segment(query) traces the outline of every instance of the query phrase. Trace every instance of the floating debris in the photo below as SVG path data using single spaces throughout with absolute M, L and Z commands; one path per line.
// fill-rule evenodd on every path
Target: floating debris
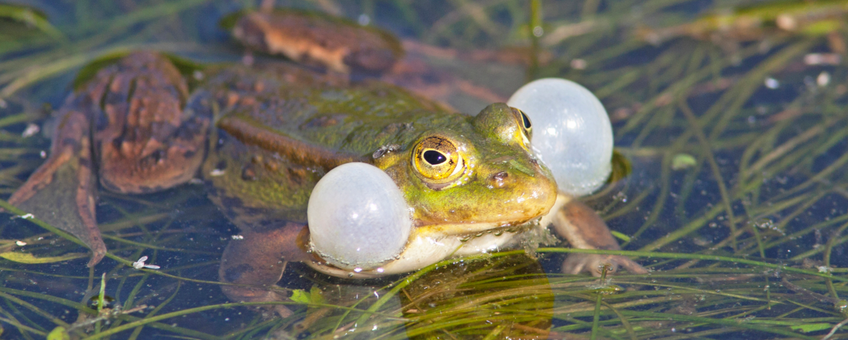
M 571 60 L 570 65 L 573 68 L 578 70 L 582 70 L 586 68 L 587 66 L 587 62 L 583 59 L 578 58 Z
M 805 55 L 803 60 L 806 65 L 837 65 L 841 63 L 841 55 L 834 53 L 810 53 Z
M 40 131 L 40 127 L 36 124 L 30 123 L 21 134 L 23 138 L 27 138 L 32 136 L 36 134 Z
M 773 78 L 769 77 L 764 80 L 764 84 L 767 88 L 771 89 L 775 89 L 779 88 L 780 84 L 778 80 L 777 80 Z
M 357 20 L 357 23 L 361 26 L 367 26 L 371 21 L 370 17 L 368 15 L 364 14 L 360 14 Z
M 148 260 L 148 256 L 141 256 L 137 261 L 132 263 L 133 268 L 138 269 L 147 268 L 157 270 L 155 269 L 160 269 L 161 267 L 157 265 L 147 264 L 144 262 Z
M 816 77 L 816 82 L 818 86 L 823 87 L 829 84 L 831 78 L 829 73 L 827 72 L 822 72 Z

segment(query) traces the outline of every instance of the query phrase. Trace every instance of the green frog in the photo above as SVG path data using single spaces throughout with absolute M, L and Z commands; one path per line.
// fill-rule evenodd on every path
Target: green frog
M 290 63 L 212 66 L 181 73 L 174 58 L 153 52 L 135 52 L 110 61 L 66 100 L 59 112 L 49 159 L 9 198 L 12 204 L 78 237 L 93 250 L 88 266 L 95 266 L 107 253 L 97 225 L 95 207 L 98 187 L 116 193 L 141 194 L 167 190 L 199 177 L 207 184 L 209 197 L 241 231 L 242 239 L 231 241 L 223 255 L 219 273 L 226 295 L 237 301 L 281 301 L 287 298 L 269 288 L 278 282 L 288 261 L 303 261 L 319 272 L 346 278 L 369 277 L 408 272 L 450 257 L 490 251 L 517 244 L 527 232 L 550 225 L 574 247 L 589 249 L 620 249 L 605 224 L 592 209 L 558 191 L 554 178 L 531 150 L 532 126 L 528 115 L 503 103 L 491 104 L 475 116 L 452 113 L 441 105 L 393 85 L 373 80 L 353 81 L 343 73 L 358 69 L 373 73 L 388 70 L 400 55 L 398 42 L 383 32 L 318 16 L 287 12 L 243 14 L 235 25 L 234 34 L 251 47 L 270 53 L 283 53 L 293 60 L 325 66 L 328 73 Z M 355 271 L 334 267 L 310 249 L 306 210 L 312 188 L 330 170 L 347 162 L 365 162 L 381 169 L 396 183 L 412 212 L 413 230 L 402 253 L 377 268 Z M 588 271 L 598 276 L 598 265 L 622 266 L 634 273 L 645 273 L 645 269 L 626 257 L 574 254 L 564 262 L 564 272 Z M 289 314 L 284 307 L 277 308 L 281 315 Z

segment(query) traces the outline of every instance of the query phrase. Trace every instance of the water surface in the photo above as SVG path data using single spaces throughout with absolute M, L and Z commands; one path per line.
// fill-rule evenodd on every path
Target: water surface
M 432 68 L 428 92 L 462 112 L 475 113 L 491 101 L 505 100 L 518 86 L 535 77 L 558 76 L 582 83 L 601 99 L 613 120 L 617 150 L 633 165 L 631 174 L 584 199 L 618 232 L 625 252 L 653 271 L 647 275 L 618 275 L 603 283 L 592 277 L 558 274 L 567 244 L 538 248 L 535 261 L 521 250 L 481 260 L 454 261 L 428 271 L 373 281 L 336 280 L 294 263 L 279 284 L 297 292 L 296 315 L 285 320 L 226 300 L 217 281 L 218 262 L 224 247 L 238 232 L 206 198 L 202 185 L 187 185 L 155 195 L 127 196 L 101 191 L 97 217 L 111 253 L 131 262 L 144 255 L 160 270 L 139 271 L 109 258 L 89 271 L 85 249 L 18 217 L 1 224 L 3 252 L 29 253 L 41 257 L 77 254 L 75 259 L 43 264 L 26 264 L 0 259 L 0 323 L 3 339 L 40 339 L 58 326 L 68 327 L 75 338 L 287 338 L 326 338 L 341 335 L 357 338 L 640 338 L 837 338 L 846 334 L 846 234 L 848 135 L 845 5 L 845 1 L 718 3 L 699 1 L 586 1 L 529 2 L 282 1 L 277 4 L 330 12 L 367 24 L 384 27 L 404 38 L 410 58 Z M 49 131 L 49 115 L 69 92 L 78 68 L 107 53 L 141 49 L 163 50 L 201 62 L 241 62 L 243 54 L 216 24 L 221 15 L 259 5 L 256 1 L 82 1 L 13 1 L 41 10 L 52 26 L 24 25 L 0 19 L 0 49 L 0 190 L 10 195 L 41 162 L 50 141 L 41 134 L 21 136 L 30 125 Z M 97 321 L 91 298 L 99 293 L 102 276 L 112 312 Z

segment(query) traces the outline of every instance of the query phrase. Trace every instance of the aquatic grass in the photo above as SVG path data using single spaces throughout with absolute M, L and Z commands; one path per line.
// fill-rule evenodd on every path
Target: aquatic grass
M 719 190 L 726 213 L 728 217 L 728 222 L 731 235 L 736 233 L 736 224 L 732 206 L 730 196 L 721 172 L 713 154 L 711 145 L 694 114 L 684 100 L 679 103 L 681 110 L 689 123 L 694 134 L 701 145 L 704 151 L 705 156 L 712 171 L 712 175 L 718 185 Z M 734 237 L 731 242 L 731 249 L 737 250 L 737 245 Z
M 114 270 L 116 270 L 120 268 L 126 268 L 126 265 L 133 261 L 129 260 L 121 260 L 124 264 L 114 268 L 112 274 L 108 274 L 107 276 L 110 277 L 114 276 Z M 182 331 L 176 330 L 179 333 L 185 333 L 191 335 L 196 336 L 198 335 L 191 332 L 192 331 L 186 330 Z M 44 224 L 44 226 L 49 226 L 42 222 L 35 220 L 34 221 L 35 223 L 39 224 Z M 113 255 L 109 254 L 111 258 L 120 260 L 120 258 L 116 257 Z M 119 252 L 124 252 L 120 249 L 115 249 L 112 251 Z M 148 248 L 143 246 L 137 251 L 141 251 L 141 249 L 145 249 Z M 207 266 L 214 263 L 206 263 Z M 161 304 L 160 308 L 164 306 L 165 306 L 165 304 Z M 181 276 L 171 276 L 179 278 Z M 15 213 L 19 213 L 21 212 L 12 211 Z M 127 240 L 126 242 L 127 242 L 134 243 Z M 208 338 L 208 336 L 206 336 L 202 338 Z M 6 208 L 13 208 L 11 210 L 15 208 L 9 207 Z M 138 224 L 138 221 L 134 222 Z M 168 275 L 166 274 L 162 273 L 164 274 L 162 275 Z M 209 281 L 205 281 L 203 282 L 207 282 Z M 103 274 L 106 275 L 106 273 Z M 211 282 L 214 283 L 216 282 Z

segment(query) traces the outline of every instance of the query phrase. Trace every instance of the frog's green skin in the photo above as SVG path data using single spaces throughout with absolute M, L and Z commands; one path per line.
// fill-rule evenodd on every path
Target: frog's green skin
M 200 72 L 204 82 L 189 93 L 187 83 L 164 56 L 141 52 L 128 55 L 100 71 L 84 89 L 70 96 L 60 111 L 59 124 L 49 158 L 11 198 L 10 202 L 81 238 L 94 251 L 90 265 L 96 264 L 106 252 L 95 219 L 96 180 L 107 190 L 128 193 L 142 193 L 163 190 L 188 181 L 199 172 L 208 184 L 210 197 L 241 230 L 244 239 L 232 241 L 223 255 L 220 273 L 221 281 L 238 284 L 224 286 L 224 291 L 233 300 L 276 301 L 286 299 L 266 288 L 278 282 L 287 261 L 302 261 L 325 273 L 342 277 L 369 277 L 414 270 L 449 257 L 496 250 L 520 240 L 526 230 L 551 225 L 575 247 L 593 249 L 619 249 L 603 221 L 589 208 L 558 192 L 549 170 L 536 160 L 529 148 L 530 132 L 519 111 L 502 104 L 492 104 L 475 117 L 445 112 L 439 105 L 395 87 L 374 81 L 354 84 L 330 75 L 319 75 L 292 65 L 211 67 Z M 333 267 L 309 252 L 306 206 L 310 192 L 318 180 L 334 166 L 353 161 L 368 162 L 384 170 L 398 186 L 412 209 L 414 229 L 403 252 L 378 268 L 354 273 Z M 456 170 L 444 179 L 431 179 L 421 160 L 421 144 L 455 155 Z M 564 272 L 591 271 L 603 263 L 623 266 L 634 272 L 645 272 L 641 266 L 624 257 L 587 255 L 569 257 Z
M 547 168 L 538 163 L 520 136 L 520 116 L 504 104 L 490 106 L 477 117 L 443 112 L 438 105 L 414 96 L 401 89 L 377 81 L 344 87 L 329 86 L 302 80 L 294 85 L 273 72 L 292 72 L 293 68 L 276 67 L 259 71 L 237 68 L 220 70 L 188 106 L 197 112 L 213 110 L 205 101 L 213 101 L 220 110 L 216 125 L 220 128 L 219 140 L 206 162 L 202 174 L 212 183 L 217 199 L 227 202 L 222 205 L 274 211 L 274 215 L 266 215 L 251 223 L 241 217 L 242 223 L 257 231 L 277 219 L 306 222 L 306 203 L 313 186 L 327 170 L 345 162 L 358 161 L 377 165 L 393 178 L 414 210 L 413 219 L 417 226 L 463 223 L 462 232 L 475 232 L 474 223 L 520 224 L 543 214 L 553 204 L 556 194 L 555 184 Z M 413 165 L 413 146 L 430 135 L 444 137 L 460 148 L 467 171 L 450 183 L 456 186 L 439 190 L 419 176 Z M 262 83 L 237 89 L 239 84 Z M 214 172 L 220 176 L 208 176 Z
M 243 230 L 245 239 L 270 239 L 260 235 L 277 228 L 280 221 L 305 223 L 308 197 L 314 185 L 329 169 L 344 162 L 357 161 L 371 163 L 386 171 L 397 184 L 413 211 L 414 231 L 406 251 L 395 260 L 377 269 L 358 272 L 357 277 L 407 272 L 441 260 L 461 247 L 458 254 L 492 248 L 509 241 L 510 237 L 497 237 L 479 245 L 472 242 L 460 243 L 479 233 L 506 229 L 521 230 L 526 222 L 536 220 L 550 209 L 556 198 L 556 187 L 549 170 L 538 162 L 528 148 L 529 136 L 522 130 L 520 113 L 502 104 L 491 105 L 475 117 L 444 112 L 435 104 L 412 95 L 401 89 L 377 82 L 341 87 L 303 79 L 294 85 L 275 72 L 290 73 L 296 69 L 278 67 L 258 72 L 241 67 L 217 71 L 201 93 L 190 100 L 189 107 L 196 112 L 219 110 L 217 141 L 201 171 L 211 185 L 210 195 Z M 434 137 L 450 140 L 459 150 L 465 169 L 460 176 L 445 183 L 430 183 L 415 168 L 415 145 Z M 247 266 L 228 266 L 234 256 L 226 256 L 222 274 L 226 281 L 237 282 Z M 331 267 L 316 259 L 308 263 L 323 272 L 344 277 L 352 273 Z M 295 247 L 282 245 L 274 248 L 286 249 Z M 252 255 L 237 258 L 251 259 Z

